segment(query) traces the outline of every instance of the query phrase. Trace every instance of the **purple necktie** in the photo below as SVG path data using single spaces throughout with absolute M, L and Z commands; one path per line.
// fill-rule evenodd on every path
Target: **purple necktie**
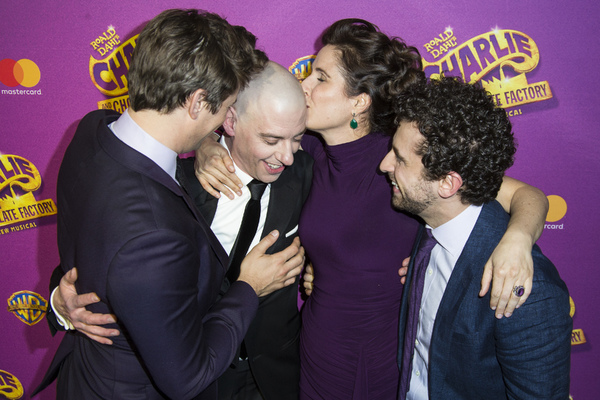
M 414 265 L 413 277 L 410 288 L 408 311 L 403 347 L 401 373 L 399 394 L 400 400 L 404 400 L 409 389 L 410 379 L 412 371 L 412 362 L 419 316 L 419 312 L 422 298 L 424 284 L 425 272 L 429 263 L 431 252 L 437 242 L 432 236 L 431 229 L 426 229 L 426 235 L 422 235 L 418 250 L 415 256 Z

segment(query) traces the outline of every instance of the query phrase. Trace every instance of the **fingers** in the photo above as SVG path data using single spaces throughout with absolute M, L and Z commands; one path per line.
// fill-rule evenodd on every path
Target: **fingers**
M 533 266 L 529 264 L 529 260 L 523 260 L 522 262 L 511 267 L 504 264 L 501 266 L 496 266 L 492 272 L 490 267 L 486 264 L 480 295 L 488 290 L 490 278 L 491 280 L 490 306 L 495 312 L 496 318 L 509 317 L 513 314 L 514 310 L 524 303 L 527 299 L 532 289 Z M 515 293 L 514 288 L 522 285 L 524 289 L 522 296 L 519 296 Z
M 115 329 L 110 329 L 104 328 L 100 326 L 90 325 L 84 325 L 80 324 L 75 326 L 76 329 L 87 336 L 91 339 L 96 341 L 102 344 L 111 345 L 114 344 L 110 338 L 111 337 L 119 336 L 120 332 Z
M 499 273 L 494 275 L 492 282 L 492 286 L 490 304 L 491 308 L 495 310 L 496 318 L 500 319 L 505 316 L 510 317 L 517 305 L 521 300 L 514 291 L 515 286 L 520 286 L 523 279 L 518 275 L 510 272 L 508 273 Z M 531 288 L 531 282 L 528 285 L 530 292 Z
M 99 302 L 100 300 L 96 293 L 91 292 L 86 294 L 78 295 L 67 298 L 65 297 L 66 302 L 66 306 L 71 309 L 85 307 L 92 304 Z
M 402 262 L 402 267 L 408 267 L 408 266 L 410 262 L 410 257 L 405 258 Z
M 229 172 L 233 174 L 235 171 L 235 167 L 232 159 L 225 151 L 224 156 L 222 159 L 224 165 Z M 236 175 L 235 177 L 237 180 L 237 185 L 242 186 L 242 183 Z
M 63 282 L 70 285 L 74 285 L 74 284 L 77 279 L 77 269 L 75 268 L 71 268 L 61 279 L 61 283 Z
M 265 296 L 285 286 L 292 284 L 300 273 L 304 264 L 305 259 L 304 250 L 301 246 L 299 238 L 295 238 L 290 246 L 279 252 L 274 254 L 265 254 L 269 247 L 274 244 L 278 236 L 278 231 L 273 231 L 259 242 L 248 254 L 244 259 L 240 268 L 240 273 L 238 280 L 247 282 L 255 291 L 259 297 Z
M 481 282 L 481 288 L 479 293 L 479 297 L 483 297 L 489 290 L 493 275 L 493 269 L 491 260 L 488 260 L 484 268 L 484 271 Z M 490 307 L 494 310 L 497 304 L 496 301 L 493 305 L 490 301 Z
M 255 246 L 251 249 L 249 253 L 261 255 L 259 254 L 265 254 L 268 249 L 274 244 L 279 236 L 279 233 L 276 229 L 267 235 Z
M 405 277 L 407 273 L 408 269 L 408 267 L 403 267 L 405 266 L 401 267 L 398 271 L 399 276 L 401 277 Z
M 206 171 L 200 172 L 196 169 L 196 176 L 203 188 L 210 194 L 217 198 L 221 197 L 219 191 L 231 199 L 235 198 L 233 191 L 239 196 L 242 194 L 239 185 L 227 175 L 224 174 L 220 171 L 215 169 L 211 169 Z M 234 174 L 233 176 L 237 178 Z
M 66 320 L 76 329 L 97 342 L 104 344 L 112 344 L 112 341 L 107 338 L 117 336 L 121 333 L 116 329 L 109 329 L 99 326 L 107 324 L 116 323 L 117 320 L 115 316 L 111 314 L 92 313 L 84 307 L 99 302 L 100 298 L 94 292 L 78 295 L 74 284 L 77 279 L 77 272 L 74 267 L 64 275 L 60 282 L 59 289 L 54 292 L 53 299 L 55 310 L 62 318 Z
M 312 265 L 309 261 L 306 265 L 304 272 L 303 279 L 303 286 L 305 290 L 305 294 L 309 297 L 312 293 L 312 292 L 314 285 L 314 273 Z
M 111 340 L 106 337 L 105 337 L 98 335 L 91 334 L 86 332 L 81 331 L 79 331 L 83 333 L 91 339 L 99 343 L 106 345 L 111 345 L 113 344 L 112 340 Z
M 203 146 L 205 153 L 200 149 L 196 152 L 196 158 L 194 164 L 195 175 L 205 190 L 216 198 L 220 197 L 219 192 L 221 192 L 231 199 L 234 198 L 233 192 L 241 195 L 242 182 L 235 174 L 235 168 L 232 159 L 226 150 L 219 143 L 207 141 Z
M 212 196 L 216 198 L 220 198 L 221 194 L 218 190 L 215 189 L 207 179 L 205 179 L 201 176 L 196 175 L 197 178 L 204 190 Z

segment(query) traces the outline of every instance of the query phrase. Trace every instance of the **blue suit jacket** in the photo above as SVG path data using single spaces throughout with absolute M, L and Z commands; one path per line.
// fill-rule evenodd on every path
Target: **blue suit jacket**
M 480 298 L 478 294 L 484 266 L 506 229 L 509 218 L 497 201 L 484 205 L 476 224 L 453 270 L 435 319 L 430 349 L 428 390 L 430 399 L 567 399 L 569 394 L 570 350 L 570 339 L 572 328 L 572 320 L 569 314 L 569 297 L 567 289 L 554 266 L 541 252 L 538 246 L 533 248 L 534 274 L 532 292 L 525 304 L 515 311 L 511 317 L 498 320 L 489 306 L 490 294 Z M 404 289 L 400 318 L 400 343 L 403 343 L 404 331 L 408 309 L 408 291 Z M 411 285 L 413 264 L 409 268 L 406 285 Z M 422 229 L 416 243 L 412 259 L 424 230 Z M 397 359 L 402 360 L 402 345 Z
M 191 200 L 171 177 L 149 159 L 122 143 L 106 126 L 119 115 L 108 111 L 94 111 L 82 120 L 64 156 L 57 185 L 58 215 L 58 242 L 62 268 L 66 271 L 76 265 L 79 273 L 77 288 L 79 293 L 96 292 L 102 301 L 89 307 L 90 311 L 116 314 L 121 333 L 112 346 L 101 345 L 76 332 L 67 332 L 40 389 L 46 386 L 58 375 L 57 397 L 63 399 L 132 398 L 161 399 L 217 398 L 214 381 L 230 364 L 258 308 L 258 299 L 250 286 L 242 282 L 235 282 L 226 295 L 216 301 L 227 264 L 227 255 Z

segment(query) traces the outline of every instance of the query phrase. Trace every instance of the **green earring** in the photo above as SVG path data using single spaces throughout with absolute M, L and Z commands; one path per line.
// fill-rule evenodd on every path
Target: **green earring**
M 355 130 L 358 126 L 358 123 L 355 118 L 355 113 L 353 113 L 353 117 L 351 121 L 350 120 L 350 125 L 351 129 Z

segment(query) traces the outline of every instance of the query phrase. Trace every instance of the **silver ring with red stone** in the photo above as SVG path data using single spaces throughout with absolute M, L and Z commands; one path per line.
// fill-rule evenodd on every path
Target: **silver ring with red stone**
M 525 290 L 524 286 L 520 285 L 516 286 L 514 286 L 513 290 L 513 294 L 517 297 L 522 297 L 525 292 Z

